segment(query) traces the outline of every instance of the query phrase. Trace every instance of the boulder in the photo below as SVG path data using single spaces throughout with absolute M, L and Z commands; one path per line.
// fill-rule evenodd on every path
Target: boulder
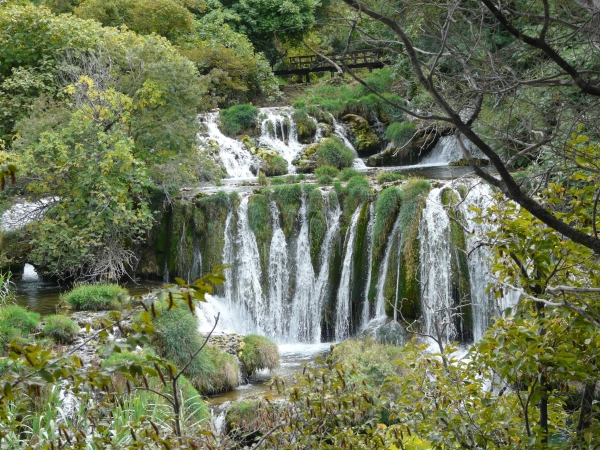
M 365 118 L 354 114 L 348 114 L 342 119 L 350 128 L 355 148 L 358 153 L 362 157 L 378 152 L 382 146 L 381 140 Z
M 400 346 L 406 343 L 408 334 L 404 328 L 396 321 L 387 317 L 382 317 L 371 320 L 368 324 L 365 330 L 362 331 L 359 335 L 360 338 L 370 337 L 377 342 L 383 344 Z

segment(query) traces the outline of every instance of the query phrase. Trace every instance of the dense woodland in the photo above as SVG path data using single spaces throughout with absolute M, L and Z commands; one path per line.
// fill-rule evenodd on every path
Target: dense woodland
M 215 150 L 198 147 L 198 115 L 219 108 L 220 127 L 227 136 L 251 136 L 257 120 L 256 106 L 291 104 L 300 139 L 316 134 L 316 125 L 350 115 L 365 123 L 381 125 L 388 150 L 375 157 L 405 163 L 441 136 L 455 135 L 474 173 L 494 190 L 495 202 L 489 209 L 476 211 L 481 222 L 492 224 L 480 242 L 492 250 L 497 281 L 487 288 L 499 297 L 508 289 L 520 289 L 522 298 L 469 351 L 468 358 L 459 358 L 457 344 L 441 342 L 434 355 L 414 340 L 400 347 L 355 340 L 345 341 L 299 376 L 295 385 L 274 382 L 272 399 L 234 406 L 227 435 L 214 432 L 202 397 L 238 384 L 235 357 L 205 346 L 193 316 L 195 303 L 225 282 L 221 266 L 192 283 L 180 279 L 153 299 L 129 299 L 124 291 L 109 293 L 116 306 L 84 306 L 75 298 L 69 301 L 73 309 L 115 309 L 91 328 L 104 362 L 89 367 L 72 350 L 62 352 L 77 326 L 58 318 L 38 337 L 39 318 L 12 305 L 6 274 L 0 282 L 0 448 L 348 448 L 359 449 L 600 448 L 600 3 L 596 0 L 553 1 L 457 0 L 422 1 L 338 0 L 0 0 L 0 211 L 6 211 L 17 198 L 39 203 L 34 220 L 22 229 L 3 231 L 1 262 L 4 274 L 29 260 L 47 276 L 68 281 L 119 280 L 133 272 L 148 243 L 157 240 L 165 213 L 177 208 L 181 190 L 209 182 L 218 186 L 227 174 Z M 349 169 L 353 157 L 334 136 L 298 159 L 299 172 L 314 173 L 315 184 L 332 185 L 341 202 L 349 204 L 342 217 L 346 228 L 353 210 L 374 191 L 371 181 Z M 297 86 L 298 76 L 276 77 L 272 72 L 285 66 L 287 57 L 381 48 L 389 65 L 372 73 L 335 63 L 333 74 L 311 74 L 311 85 Z M 412 180 L 379 196 L 382 212 L 390 205 L 416 217 L 425 182 Z M 80 402 L 77 420 L 60 420 L 48 405 L 58 405 L 60 389 L 68 384 Z M 251 351 L 270 344 L 248 337 L 239 354 L 249 371 L 275 367 L 273 356 L 257 363 Z M 259 181 L 286 173 L 285 160 L 265 153 Z M 199 199 L 217 224 L 226 194 Z M 284 210 L 286 192 L 301 188 L 295 185 L 274 193 Z M 367 133 L 362 141 L 366 153 L 378 147 Z M 112 327 L 120 328 L 121 339 L 109 340 Z M 382 222 L 376 233 L 393 225 Z M 216 239 L 207 233 L 209 248 Z

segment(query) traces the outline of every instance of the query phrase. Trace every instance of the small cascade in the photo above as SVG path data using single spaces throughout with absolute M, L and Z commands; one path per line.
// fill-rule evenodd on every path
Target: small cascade
M 387 243 L 381 268 L 379 273 L 378 280 L 376 287 L 376 295 L 375 299 L 376 305 L 376 318 L 384 317 L 386 315 L 385 310 L 385 297 L 384 292 L 386 279 L 388 274 L 390 258 L 394 249 L 394 243 L 399 240 L 400 229 L 400 217 L 398 216 L 395 222 Z
M 358 157 L 358 153 L 353 145 L 350 141 L 347 136 L 346 131 L 342 125 L 338 122 L 332 114 L 329 114 L 332 120 L 333 126 L 333 133 L 343 141 L 345 146 L 353 151 L 355 155 L 354 163 L 353 164 L 353 168 L 358 169 L 366 169 L 367 167 L 363 160 Z
M 280 224 L 279 212 L 275 203 L 271 200 L 270 207 L 273 234 L 270 247 L 268 271 L 268 282 L 269 286 L 268 299 L 269 320 L 265 323 L 265 333 L 270 336 L 274 337 L 283 336 L 286 330 L 285 328 L 287 315 L 285 311 L 289 288 L 288 255 L 288 250 L 285 236 Z
M 458 335 L 452 319 L 451 276 L 450 222 L 449 218 L 441 200 L 442 189 L 436 188 L 431 190 L 427 198 L 421 221 L 419 225 L 420 257 L 420 272 L 422 307 L 424 319 L 424 332 L 435 337 L 437 329 L 445 342 L 450 342 Z
M 423 159 L 419 165 L 446 165 L 464 158 L 464 156 L 456 135 L 452 135 L 441 137 L 429 155 Z M 473 157 L 483 159 L 489 159 L 479 151 L 470 140 L 463 136 L 461 136 L 462 141 Z
M 316 282 L 314 295 L 318 302 L 319 311 L 322 307 L 328 294 L 330 262 L 333 250 L 334 238 L 338 235 L 340 226 L 340 220 L 342 211 L 336 197 L 332 202 L 329 196 L 325 197 L 328 213 L 326 217 L 327 223 L 327 230 L 322 244 L 322 248 L 320 256 L 319 274 Z M 317 336 L 320 336 L 320 328 Z
M 492 192 L 488 185 L 480 183 L 471 187 L 462 205 L 462 210 L 469 230 L 474 233 L 466 239 L 471 288 L 471 297 L 473 316 L 473 335 L 475 342 L 479 341 L 490 325 L 492 317 L 499 317 L 505 309 L 514 305 L 518 301 L 519 293 L 513 290 L 508 291 L 497 300 L 491 291 L 486 293 L 487 288 L 495 282 L 491 266 L 493 255 L 488 245 L 479 245 L 483 236 L 488 232 L 493 230 L 493 225 L 488 222 L 480 222 L 476 221 L 478 213 L 470 209 L 471 206 L 484 210 L 492 204 Z
M 219 153 L 229 177 L 232 178 L 250 178 L 254 177 L 251 168 L 258 167 L 258 163 L 257 158 L 248 151 L 241 142 L 226 136 L 222 133 L 218 126 L 218 121 L 219 113 L 214 112 L 201 116 L 207 128 L 207 136 L 198 135 L 203 147 L 209 147 L 212 140 L 217 144 L 220 150 Z
M 277 151 L 280 156 L 287 161 L 289 173 L 295 173 L 296 169 L 292 162 L 298 155 L 304 147 L 298 140 L 297 126 L 291 118 L 292 108 L 260 108 L 260 116 L 264 118 L 261 123 L 261 135 L 258 141 L 259 145 L 262 147 Z
M 335 335 L 336 341 L 341 341 L 349 337 L 350 327 L 349 318 L 350 320 L 350 301 L 352 294 L 352 285 L 354 246 L 357 230 L 358 221 L 362 207 L 362 203 L 353 214 L 346 234 L 345 243 L 345 255 L 343 263 L 339 289 L 338 290 L 336 314 Z
M 22 281 L 29 282 L 35 282 L 39 281 L 39 276 L 35 269 L 33 265 L 26 263 L 23 270 Z
M 291 305 L 290 330 L 289 339 L 297 341 L 315 343 L 320 341 L 320 308 L 314 297 L 315 275 L 311 260 L 310 247 L 307 197 L 303 196 L 297 219 L 301 224 L 296 246 L 295 265 L 295 290 Z
M 193 246 L 192 263 L 190 269 L 188 273 L 188 284 L 199 278 L 202 277 L 202 256 L 200 250 L 200 245 L 198 236 L 194 234 L 193 242 Z
M 366 236 L 367 244 L 367 257 L 368 265 L 367 278 L 363 298 L 363 308 L 361 322 L 361 328 L 365 328 L 369 322 L 370 318 L 370 309 L 369 294 L 372 276 L 372 272 L 373 240 L 374 236 L 373 232 L 375 224 L 375 202 L 372 202 L 369 206 L 369 221 L 367 227 L 367 232 Z
M 235 252 L 233 235 L 233 227 L 232 223 L 234 220 L 234 214 L 233 209 L 230 209 L 226 218 L 224 230 L 224 243 L 222 255 L 222 261 L 224 266 L 233 266 L 235 263 Z M 224 286 L 224 297 L 228 308 L 232 309 L 234 305 L 233 304 L 235 294 L 234 291 L 234 282 L 233 278 L 234 274 L 234 268 L 229 268 L 224 270 L 225 281 Z

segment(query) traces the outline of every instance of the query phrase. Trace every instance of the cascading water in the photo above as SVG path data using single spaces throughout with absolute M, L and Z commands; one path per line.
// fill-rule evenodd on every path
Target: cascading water
M 489 187 L 481 182 L 470 187 L 469 191 L 462 204 L 461 209 L 465 218 L 468 229 L 473 232 L 467 239 L 466 251 L 469 256 L 468 262 L 471 286 L 471 298 L 473 315 L 473 335 L 475 342 L 480 340 L 490 324 L 492 317 L 501 315 L 506 308 L 514 305 L 518 299 L 519 293 L 508 289 L 499 299 L 495 299 L 493 292 L 486 292 L 489 286 L 495 282 L 491 268 L 492 254 L 489 245 L 479 245 L 483 236 L 488 232 L 493 230 L 493 226 L 490 222 L 476 221 L 478 213 L 470 207 L 478 208 L 483 212 L 492 202 L 492 192 Z
M 458 333 L 453 323 L 452 316 L 451 280 L 450 221 L 441 199 L 442 188 L 434 188 L 429 193 L 419 226 L 420 256 L 420 273 L 422 306 L 424 322 L 423 326 L 425 334 L 440 338 L 449 343 Z
M 369 322 L 370 316 L 370 311 L 369 293 L 371 284 L 372 272 L 373 240 L 374 236 L 373 232 L 375 224 L 375 202 L 372 202 L 369 206 L 369 219 L 366 238 L 368 247 L 367 248 L 367 263 L 368 267 L 367 274 L 367 279 L 363 296 L 363 307 L 361 323 L 361 328 L 365 328 Z
M 260 117 L 264 117 L 261 123 L 261 135 L 257 142 L 262 147 L 277 151 L 280 156 L 287 161 L 289 173 L 295 173 L 296 169 L 292 162 L 298 155 L 304 147 L 298 140 L 297 124 L 291 118 L 292 108 L 260 108 Z
M 352 294 L 352 285 L 354 246 L 357 231 L 358 221 L 362 207 L 362 203 L 353 214 L 346 234 L 345 243 L 345 255 L 343 263 L 339 289 L 338 289 L 336 313 L 335 334 L 336 341 L 341 341 L 349 337 L 350 327 L 350 301 Z
M 285 323 L 286 313 L 286 301 L 288 296 L 289 286 L 288 259 L 288 251 L 287 244 L 284 233 L 280 225 L 279 212 L 275 203 L 272 200 L 270 207 L 273 234 L 270 247 L 268 273 L 269 292 L 268 301 L 268 307 L 270 318 L 265 324 L 265 331 L 268 336 L 283 336 L 286 330 Z
M 237 210 L 237 231 L 233 231 L 233 214 L 231 210 L 226 219 L 223 254 L 223 263 L 234 267 L 225 271 L 226 280 L 224 290 L 225 301 L 228 306 L 227 314 L 234 314 L 236 318 L 236 331 L 246 334 L 255 332 L 262 333 L 264 324 L 268 318 L 268 313 L 261 284 L 261 270 L 259 254 L 256 239 L 250 227 L 247 214 L 249 197 L 244 195 Z
M 334 116 L 330 114 L 331 119 L 333 124 L 333 133 L 343 141 L 345 146 L 353 151 L 355 155 L 354 163 L 353 164 L 353 168 L 358 169 L 366 169 L 367 167 L 362 159 L 358 158 L 358 153 L 353 145 L 350 141 L 347 136 L 346 131 L 342 125 L 336 120 Z
M 451 135 L 449 136 L 442 136 L 429 155 L 423 159 L 419 165 L 446 165 L 464 158 L 464 156 L 456 135 Z M 489 159 L 477 149 L 472 142 L 465 137 L 461 136 L 462 141 L 473 157 L 483 159 Z
M 199 138 L 202 147 L 207 148 L 213 145 L 211 141 L 217 144 L 219 148 L 219 153 L 229 177 L 232 178 L 250 178 L 254 176 L 251 170 L 252 167 L 257 167 L 258 163 L 257 158 L 248 151 L 241 142 L 226 136 L 221 132 L 218 126 L 218 119 L 219 113 L 214 112 L 201 116 L 207 128 L 207 134 L 204 136 L 200 133 Z
M 327 230 L 321 248 L 319 272 L 315 288 L 315 299 L 318 299 L 318 306 L 320 311 L 325 301 L 328 291 L 330 263 L 333 249 L 334 238 L 338 235 L 340 224 L 340 220 L 342 212 L 336 197 L 332 200 L 327 196 L 325 198 L 328 211 L 326 219 L 327 221 Z M 314 336 L 318 339 L 320 336 L 320 319 L 318 333 Z
M 395 222 L 387 243 L 381 268 L 379 273 L 378 280 L 376 287 L 376 295 L 375 299 L 376 307 L 376 317 L 385 317 L 385 298 L 384 294 L 385 286 L 385 282 L 388 274 L 390 258 L 392 253 L 394 250 L 394 243 L 398 243 L 396 238 L 399 237 L 400 231 L 400 217 L 398 216 Z
M 315 319 L 320 318 L 320 313 L 317 302 L 314 301 L 314 290 L 315 278 L 314 271 L 311 260 L 310 249 L 308 214 L 308 208 L 306 198 L 304 195 L 302 199 L 302 204 L 298 213 L 298 219 L 301 225 L 297 241 L 295 262 L 296 266 L 295 275 L 295 290 L 291 305 L 291 315 L 290 338 L 302 342 L 317 342 L 320 337 L 316 335 L 316 331 L 320 330 L 318 322 L 315 324 Z

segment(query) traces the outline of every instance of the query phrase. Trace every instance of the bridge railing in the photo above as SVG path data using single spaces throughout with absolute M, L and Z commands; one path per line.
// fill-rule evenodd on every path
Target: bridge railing
M 368 50 L 359 50 L 346 52 L 345 54 L 336 54 L 326 55 L 330 60 L 341 66 L 342 59 L 345 64 L 354 66 L 359 65 L 365 65 L 379 63 L 383 62 L 383 49 L 370 49 Z M 303 56 L 297 56 L 288 58 L 287 70 L 311 70 L 323 66 L 330 66 L 331 64 L 328 60 L 317 55 L 307 55 Z

